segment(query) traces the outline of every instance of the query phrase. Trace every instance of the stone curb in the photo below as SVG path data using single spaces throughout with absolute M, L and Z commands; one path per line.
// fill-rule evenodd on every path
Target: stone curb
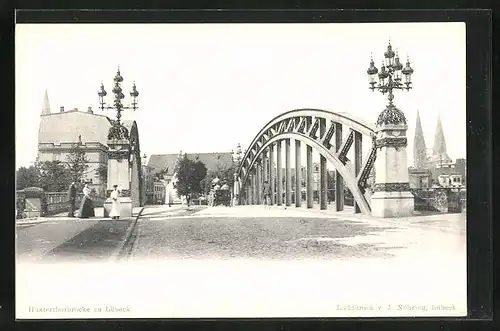
M 128 228 L 125 234 L 124 239 L 113 252 L 111 255 L 111 259 L 116 260 L 118 260 L 124 248 L 129 241 L 132 234 L 136 226 L 138 220 L 141 216 L 142 213 L 145 208 L 143 206 L 137 215 Z

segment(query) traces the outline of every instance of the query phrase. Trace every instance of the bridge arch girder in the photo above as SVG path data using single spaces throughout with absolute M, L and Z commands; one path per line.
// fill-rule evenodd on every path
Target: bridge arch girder
M 376 153 L 376 149 L 374 144 L 375 134 L 373 127 L 345 113 L 335 113 L 330 111 L 315 109 L 299 109 L 286 112 L 274 118 L 263 127 L 255 137 L 245 153 L 237 173 L 242 187 L 246 185 L 250 173 L 258 159 L 266 148 L 276 142 L 286 139 L 296 139 L 317 151 L 336 168 L 345 181 L 346 185 L 352 193 L 356 202 L 363 213 L 370 214 L 370 207 L 363 193 L 366 180 L 374 164 Z M 356 134 L 369 137 L 373 142 L 372 146 L 360 169 L 360 164 L 355 171 L 346 156 L 352 145 Z M 343 125 L 349 128 L 349 133 L 346 140 L 342 141 L 342 133 L 339 140 L 335 131 L 342 130 Z M 335 138 L 334 147 L 330 142 L 331 138 Z M 319 129 L 323 122 L 323 130 Z
M 259 157 L 266 149 L 271 144 L 287 139 L 296 139 L 309 146 L 310 146 L 317 151 L 329 161 L 332 163 L 336 170 L 340 173 L 352 194 L 355 200 L 364 214 L 369 214 L 371 211 L 370 207 L 366 199 L 358 185 L 358 180 L 354 173 L 341 162 L 339 158 L 324 146 L 320 144 L 315 140 L 303 134 L 295 133 L 281 133 L 269 139 L 261 146 L 252 159 L 248 168 L 248 169 L 252 169 Z M 247 171 L 242 180 L 243 187 L 246 185 L 250 171 Z

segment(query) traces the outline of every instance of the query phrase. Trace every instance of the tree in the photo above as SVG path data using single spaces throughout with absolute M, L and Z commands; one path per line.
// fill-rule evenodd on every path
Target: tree
M 96 169 L 95 173 L 99 178 L 104 187 L 106 187 L 108 171 L 108 168 L 106 164 L 99 164 L 98 168 Z
M 71 174 L 72 181 L 77 182 L 83 179 L 85 173 L 89 166 L 88 165 L 89 162 L 85 155 L 85 152 L 82 147 L 81 143 L 77 143 L 71 148 L 70 152 L 66 157 L 66 164 Z
M 200 161 L 195 162 L 188 158 L 187 154 L 184 154 L 184 156 L 178 160 L 175 167 L 175 171 L 177 178 L 177 192 L 179 196 L 185 196 L 189 197 L 201 193 L 202 189 L 201 183 L 203 179 L 206 175 L 207 171 L 206 167 L 204 163 Z
M 41 188 L 49 192 L 62 192 L 67 190 L 70 184 L 73 180 L 73 175 L 69 169 L 60 161 L 47 161 L 39 164 L 40 173 L 39 182 L 36 186 Z
M 28 167 L 20 167 L 16 172 L 16 189 L 21 190 L 28 187 L 35 187 L 39 186 L 40 178 L 41 173 L 39 167 L 36 165 L 32 165 Z

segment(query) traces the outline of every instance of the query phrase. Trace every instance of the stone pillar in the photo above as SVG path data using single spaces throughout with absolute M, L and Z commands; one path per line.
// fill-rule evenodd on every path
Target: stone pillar
M 295 140 L 295 206 L 300 208 L 301 204 L 301 144 L 300 140 Z
M 344 208 L 344 187 L 343 178 L 340 173 L 336 169 L 335 188 L 335 197 L 336 211 L 342 211 Z M 337 153 L 340 149 L 342 144 L 342 124 L 339 123 L 335 123 L 335 148 Z
M 253 205 L 257 204 L 257 192 L 256 187 L 257 189 L 256 180 L 256 173 L 255 169 L 256 168 L 252 169 L 251 182 L 252 196 L 252 200 L 251 204 Z
M 262 182 L 268 180 L 268 169 L 269 169 L 268 165 L 267 154 L 265 149 L 261 155 L 262 159 Z
M 275 190 L 275 185 L 274 164 L 274 145 L 270 143 L 269 148 L 269 181 L 271 197 L 271 205 L 275 205 L 275 194 L 274 196 Z
M 108 217 L 111 210 L 112 201 L 109 197 L 114 185 L 118 185 L 118 187 L 121 191 L 120 199 L 120 218 L 127 218 L 132 216 L 132 205 L 130 181 L 130 173 L 129 160 L 130 156 L 128 139 L 114 139 L 112 140 L 108 140 L 107 144 L 109 148 L 108 153 L 108 164 L 107 187 L 107 197 L 108 197 L 104 203 L 104 217 Z
M 256 203 L 257 205 L 261 205 L 262 201 L 262 183 L 261 185 L 262 179 L 262 166 L 259 159 L 258 161 L 257 159 L 256 166 L 256 201 L 257 199 Z
M 312 147 L 308 145 L 306 147 L 306 190 L 307 208 L 313 208 L 313 175 L 312 154 Z
M 277 155 L 277 180 L 276 184 L 277 190 L 277 206 L 281 206 L 283 202 L 283 186 L 282 165 L 282 161 L 281 163 L 282 155 L 282 149 L 281 151 L 282 141 L 280 140 L 278 141 L 277 142 L 277 147 L 276 151 Z
M 371 208 L 372 216 L 379 217 L 405 217 L 412 216 L 414 211 L 414 197 L 410 191 L 409 182 L 409 177 L 407 163 L 407 140 L 406 135 L 407 125 L 402 122 L 395 124 L 390 123 L 390 119 L 384 120 L 382 117 L 383 122 L 378 124 L 376 130 L 377 137 L 376 141 L 377 155 L 375 163 L 376 179 L 375 177 L 374 193 L 371 198 Z
M 288 138 L 289 139 L 285 139 L 285 170 L 286 168 L 285 177 L 285 202 L 286 206 L 290 206 L 291 204 L 291 196 L 292 192 L 291 187 L 291 167 L 290 146 L 290 139 Z
M 354 133 L 354 162 L 355 174 L 357 178 L 362 168 L 362 134 L 356 131 Z M 354 200 L 354 205 L 355 213 L 361 213 L 361 211 L 358 204 Z
M 313 182 L 313 178 L 312 173 L 313 175 L 312 154 L 312 147 L 306 144 L 306 201 L 306 208 L 313 208 L 313 187 L 312 189 Z M 312 122 L 312 118 L 308 117 L 306 120 L 305 131 L 307 132 L 311 128 Z
M 249 174 L 249 177 L 247 181 L 246 188 L 246 204 L 248 205 L 252 205 L 253 203 L 253 199 L 252 192 L 253 194 L 252 183 L 252 178 L 251 180 L 252 174 Z
M 327 167 L 326 158 L 320 154 L 320 176 L 319 187 L 320 209 L 325 211 L 327 208 L 327 190 L 328 186 L 327 177 Z M 323 137 L 326 132 L 326 119 L 320 119 L 319 127 L 319 131 L 320 137 Z

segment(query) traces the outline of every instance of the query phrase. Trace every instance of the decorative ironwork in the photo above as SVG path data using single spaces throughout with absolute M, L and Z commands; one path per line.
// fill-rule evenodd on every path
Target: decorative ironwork
M 128 140 L 129 138 L 129 134 L 128 129 L 118 122 L 115 121 L 109 130 L 108 135 L 108 140 Z
M 409 183 L 376 183 L 374 186 L 374 191 L 391 192 L 401 192 L 410 191 L 410 187 Z
M 335 131 L 335 125 L 332 121 L 328 130 L 323 139 L 323 144 L 326 148 L 330 149 L 332 146 L 330 142 L 333 135 Z
M 338 157 L 344 165 L 347 161 L 347 157 L 346 156 L 354 140 L 354 131 L 352 130 L 350 130 L 350 132 L 341 149 L 338 155 Z
M 309 133 L 309 136 L 315 139 L 317 138 L 316 134 L 319 128 L 319 119 L 316 119 L 313 126 L 312 127 Z
M 98 93 L 100 106 L 99 107 L 102 111 L 106 109 L 116 109 L 116 119 L 113 123 L 109 131 L 108 136 L 108 140 L 115 140 L 128 139 L 129 135 L 128 130 L 122 125 L 120 121 L 121 117 L 121 113 L 123 110 L 130 109 L 134 110 L 138 109 L 137 96 L 138 98 L 139 93 L 136 88 L 135 82 L 133 83 L 133 87 L 130 95 L 132 98 L 132 106 L 124 106 L 121 100 L 125 97 L 122 90 L 121 85 L 123 81 L 123 76 L 122 78 L 119 68 L 114 79 L 114 86 L 112 91 L 114 95 L 113 106 L 106 106 L 104 99 L 107 93 L 102 82 Z
M 391 147 L 397 149 L 395 150 L 399 150 L 399 148 L 406 147 L 407 145 L 407 138 L 403 138 L 383 137 L 385 138 L 377 139 L 376 142 L 376 147 L 377 149 L 381 149 L 383 147 Z
M 301 133 L 305 133 L 304 132 L 306 126 L 306 122 L 307 122 L 306 118 L 303 117 L 300 122 L 298 127 L 297 132 Z
M 367 71 L 369 79 L 370 89 L 373 91 L 377 90 L 384 94 L 388 94 L 389 103 L 379 116 L 377 121 L 377 125 L 388 124 L 406 124 L 406 119 L 403 113 L 393 105 L 393 101 L 394 97 L 393 90 L 404 90 L 409 91 L 412 87 L 411 77 L 414 71 L 410 65 L 409 57 L 407 60 L 406 65 L 403 69 L 403 65 L 400 61 L 398 53 L 392 50 L 392 45 L 389 43 L 387 50 L 384 54 L 385 60 L 382 64 L 380 71 L 375 67 L 373 57 L 371 58 L 370 65 Z M 402 75 L 405 75 L 405 83 L 402 82 Z M 378 82 L 377 79 L 377 73 L 378 75 Z
M 403 112 L 394 106 L 395 105 L 390 104 L 380 113 L 377 119 L 376 125 L 378 126 L 390 124 L 398 125 L 399 124 L 406 124 L 407 122 L 406 118 Z
M 358 186 L 363 190 L 366 188 L 366 184 L 369 177 L 371 171 L 374 165 L 376 158 L 376 148 L 373 146 L 371 150 L 365 165 L 359 177 L 358 182 Z

